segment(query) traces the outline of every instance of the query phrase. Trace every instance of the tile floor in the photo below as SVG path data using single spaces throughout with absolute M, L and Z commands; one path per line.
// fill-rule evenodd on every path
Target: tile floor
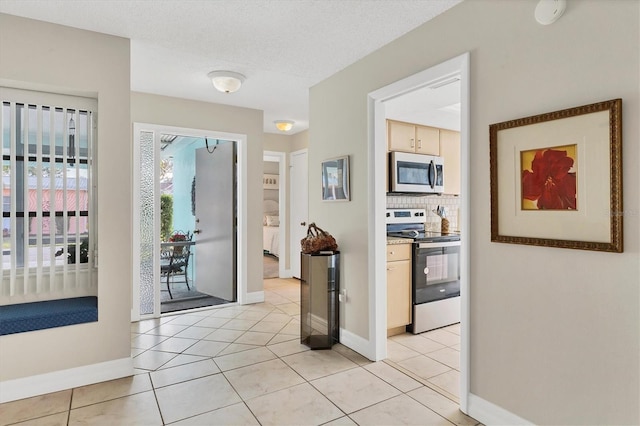
M 415 336 L 407 333 L 388 339 L 388 361 L 373 363 L 339 343 L 330 350 L 311 351 L 299 342 L 299 288 L 297 280 L 272 279 L 265 281 L 265 302 L 256 305 L 218 307 L 132 323 L 131 347 L 136 374 L 131 377 L 91 385 L 0 405 L 0 425 L 273 425 L 477 425 L 476 421 L 458 411 L 459 345 L 459 329 L 457 325 Z

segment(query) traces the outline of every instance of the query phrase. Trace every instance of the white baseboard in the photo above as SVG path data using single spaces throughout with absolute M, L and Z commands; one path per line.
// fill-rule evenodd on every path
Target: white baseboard
M 246 297 L 242 304 L 249 304 L 260 303 L 265 301 L 265 298 L 264 291 L 260 291 L 256 292 L 246 293 Z
M 0 386 L 0 403 L 7 402 L 64 390 L 133 375 L 134 371 L 132 357 L 120 359 L 63 370 L 31 376 L 23 378 L 3 381 Z
M 341 327 L 339 331 L 340 337 L 340 343 L 349 348 L 357 352 L 362 355 L 371 360 L 375 359 L 375 354 L 370 354 L 370 341 L 359 336 L 342 328 Z
M 468 415 L 484 424 L 491 425 L 532 425 L 534 424 L 498 406 L 475 395 L 470 393 L 468 396 Z

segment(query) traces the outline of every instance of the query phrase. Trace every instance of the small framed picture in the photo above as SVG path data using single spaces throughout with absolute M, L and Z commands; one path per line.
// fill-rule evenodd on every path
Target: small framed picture
M 322 162 L 322 201 L 350 201 L 349 176 L 349 155 L 327 159 Z
M 264 174 L 263 177 L 263 189 L 279 189 L 279 185 L 278 181 L 279 175 L 271 174 Z

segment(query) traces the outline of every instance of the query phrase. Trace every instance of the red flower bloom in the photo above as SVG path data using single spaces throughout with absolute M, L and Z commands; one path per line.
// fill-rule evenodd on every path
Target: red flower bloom
M 548 209 L 559 210 L 576 209 L 576 172 L 569 172 L 574 163 L 573 159 L 567 156 L 567 152 L 553 149 L 536 151 L 531 167 L 532 171 L 526 170 L 522 171 L 522 195 L 525 199 L 536 201 L 538 209 Z

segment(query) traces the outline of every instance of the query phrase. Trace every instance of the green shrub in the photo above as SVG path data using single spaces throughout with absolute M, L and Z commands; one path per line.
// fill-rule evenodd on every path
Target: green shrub
M 161 223 L 161 241 L 167 241 L 173 232 L 173 196 L 169 194 L 161 194 L 161 218 L 160 216 Z

